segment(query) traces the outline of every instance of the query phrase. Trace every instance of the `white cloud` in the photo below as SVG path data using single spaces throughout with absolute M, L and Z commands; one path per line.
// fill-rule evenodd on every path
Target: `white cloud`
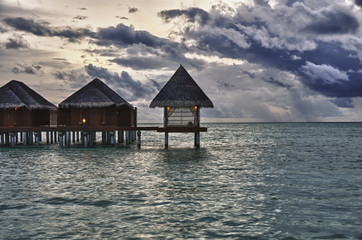
M 304 72 L 311 80 L 316 81 L 322 81 L 328 84 L 339 83 L 337 82 L 344 81 L 348 81 L 349 79 L 347 73 L 338 69 L 335 68 L 329 65 L 321 64 L 323 65 L 317 65 L 311 62 L 307 61 L 305 65 L 301 67 L 302 72 Z

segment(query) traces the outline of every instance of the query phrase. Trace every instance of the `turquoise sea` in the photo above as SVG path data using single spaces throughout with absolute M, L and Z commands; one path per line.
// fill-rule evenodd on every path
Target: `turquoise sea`
M 142 132 L 142 147 L 138 150 L 136 145 L 126 146 L 85 148 L 78 146 L 63 149 L 57 145 L 34 147 L 0 147 L 0 239 L 7 239 L 362 239 L 362 123 L 270 123 L 266 124 L 205 124 L 208 128 L 208 133 L 201 133 L 201 149 L 193 148 L 193 134 L 169 134 L 169 149 L 164 148 L 163 135 L 155 132 Z

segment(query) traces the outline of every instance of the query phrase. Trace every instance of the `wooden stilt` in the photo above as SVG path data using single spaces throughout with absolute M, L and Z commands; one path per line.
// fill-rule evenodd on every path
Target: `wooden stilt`
M 4 145 L 4 134 L 0 134 L 0 144 L 3 145 Z
M 89 133 L 87 132 L 83 132 L 83 136 L 84 140 L 83 143 L 84 141 L 84 146 L 85 148 L 89 146 L 88 145 Z
M 196 148 L 199 148 L 200 146 L 200 133 L 199 132 L 195 132 L 195 144 L 194 144 Z
M 17 133 L 13 133 L 13 132 L 9 134 L 11 142 L 11 147 L 14 147 L 16 142 L 15 135 Z
M 110 138 L 110 144 L 113 146 L 115 146 L 115 132 L 109 132 Z
M 106 132 L 102 132 L 102 144 L 106 145 L 104 144 L 106 144 L 106 139 L 107 135 Z
M 168 148 L 168 139 L 169 141 L 168 136 L 168 132 L 165 132 L 165 148 Z
M 9 133 L 5 133 L 5 145 L 8 146 L 10 145 L 10 142 Z
M 65 146 L 63 145 L 64 143 L 64 138 L 63 140 L 64 134 L 63 132 L 59 132 L 58 134 L 59 138 L 59 146 L 61 147 Z
M 81 141 L 79 139 L 79 131 L 76 132 L 77 138 L 77 142 Z
M 50 142 L 49 135 L 49 131 L 46 131 L 46 143 L 48 146 Z
M 22 137 L 23 135 L 22 139 L 23 137 L 23 145 L 27 145 L 28 143 L 27 132 L 22 132 Z
M 75 131 L 72 131 L 72 142 L 75 143 Z
M 124 131 L 119 131 L 118 134 L 118 142 L 120 143 L 124 143 Z
M 40 143 L 40 136 L 39 132 L 34 132 L 35 138 L 36 147 L 39 147 Z
M 137 147 L 140 148 L 141 146 L 141 132 L 139 129 L 137 132 Z

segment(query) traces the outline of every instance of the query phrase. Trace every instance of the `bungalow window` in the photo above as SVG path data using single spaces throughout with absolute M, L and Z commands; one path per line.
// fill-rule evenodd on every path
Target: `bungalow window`
M 176 108 L 168 107 L 166 108 L 167 116 L 167 126 L 198 126 L 199 124 L 197 107 L 178 107 Z

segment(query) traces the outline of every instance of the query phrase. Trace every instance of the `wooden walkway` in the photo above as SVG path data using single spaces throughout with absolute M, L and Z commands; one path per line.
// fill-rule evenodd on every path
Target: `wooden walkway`
M 46 140 L 46 144 L 51 144 L 58 143 L 61 147 L 66 146 L 70 146 L 71 142 L 81 142 L 84 147 L 90 147 L 94 146 L 96 139 L 96 132 L 102 132 L 102 143 L 105 144 L 116 145 L 116 143 L 126 143 L 126 145 L 136 141 L 139 148 L 141 145 L 141 131 L 154 131 L 166 134 L 165 135 L 165 147 L 168 148 L 168 137 L 169 133 L 195 133 L 194 145 L 199 148 L 200 144 L 200 132 L 207 132 L 207 128 L 203 127 L 153 127 L 149 126 L 131 127 L 107 126 L 99 126 L 95 127 L 91 126 L 50 126 L 30 127 L 13 126 L 9 127 L 0 127 L 0 146 L 14 146 L 20 143 L 24 145 L 35 145 L 39 146 L 40 142 L 42 142 L 42 133 L 45 133 Z M 117 135 L 118 141 L 115 140 Z

